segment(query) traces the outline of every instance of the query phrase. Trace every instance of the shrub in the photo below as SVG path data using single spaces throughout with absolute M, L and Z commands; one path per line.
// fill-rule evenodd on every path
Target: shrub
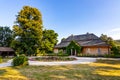
M 61 56 L 69 56 L 69 54 L 67 53 L 61 53 L 61 52 L 56 55 Z
M 18 56 L 13 59 L 13 64 L 12 62 L 13 66 L 17 66 L 24 65 L 22 66 L 28 65 L 28 59 L 25 55 L 21 55 L 19 56 Z
M 81 57 L 96 57 L 100 56 L 99 57 L 103 55 L 98 55 L 90 54 L 85 54 L 81 53 L 76 56 Z
M 120 55 L 120 46 L 116 46 L 112 47 L 111 51 L 112 49 L 112 54 L 119 55 Z
M 0 58 L 0 63 L 4 62 L 3 61 L 1 55 Z
M 34 58 L 34 60 L 41 61 L 69 61 L 76 60 L 76 58 L 69 57 L 57 56 L 44 56 L 40 57 Z
M 46 52 L 43 50 L 42 50 L 38 52 L 37 50 L 37 56 L 46 56 Z
M 104 55 L 104 57 L 109 58 L 120 58 L 120 54 L 115 54 L 111 53 L 113 54 L 108 54 Z
M 48 53 L 44 56 L 69 56 L 69 54 L 60 52 L 58 53 Z

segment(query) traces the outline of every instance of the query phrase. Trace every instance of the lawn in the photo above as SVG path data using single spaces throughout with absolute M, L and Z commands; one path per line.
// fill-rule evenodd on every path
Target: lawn
M 3 58 L 3 62 L 7 62 L 9 60 L 14 58 L 8 58 L 10 57 L 6 58 Z
M 70 65 L 62 66 L 34 66 L 18 67 L 14 67 L 0 68 L 0 80 L 120 80 L 120 60 L 98 60 L 97 62 L 89 64 Z
M 11 59 L 12 59 L 14 58 L 7 57 L 6 58 L 2 58 L 2 60 L 0 57 L 0 63 L 2 63 L 6 62 Z

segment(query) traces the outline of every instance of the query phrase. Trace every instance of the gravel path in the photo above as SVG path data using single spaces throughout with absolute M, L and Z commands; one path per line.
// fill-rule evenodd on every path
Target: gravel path
M 78 60 L 70 61 L 66 61 L 52 62 L 46 62 L 34 61 L 30 61 L 29 59 L 28 63 L 29 61 L 29 65 L 39 65 L 37 66 L 42 65 L 62 65 L 75 64 L 87 64 L 93 62 L 94 62 L 98 59 L 102 59 L 113 60 L 120 60 L 120 58 L 98 58 L 84 57 L 74 57 Z M 0 66 L 0 68 L 4 67 L 13 66 L 11 65 L 12 61 L 13 60 L 9 60 L 9 61 L 5 63 L 1 63 Z
M 12 64 L 12 60 L 10 60 L 4 63 L 1 63 L 0 66 L 0 68 L 5 67 L 12 66 L 11 62 Z

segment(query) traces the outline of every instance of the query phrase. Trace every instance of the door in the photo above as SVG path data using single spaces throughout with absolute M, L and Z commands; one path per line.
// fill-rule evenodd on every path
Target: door
M 76 56 L 76 50 L 75 49 L 71 49 L 71 56 Z
M 101 55 L 101 50 L 102 49 L 98 48 L 98 55 Z

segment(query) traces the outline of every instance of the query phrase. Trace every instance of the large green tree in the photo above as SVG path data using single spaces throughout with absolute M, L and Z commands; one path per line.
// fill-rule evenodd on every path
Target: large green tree
M 101 39 L 106 42 L 112 46 L 115 46 L 115 42 L 112 38 L 107 36 L 108 35 L 102 34 L 101 33 L 100 39 Z
M 110 46 L 111 44 L 111 50 L 113 54 L 119 54 L 120 56 L 120 46 L 118 46 L 115 44 L 115 40 L 114 40 L 110 37 L 106 36 L 108 35 L 101 34 L 100 38 L 104 41 L 108 43 Z
M 43 26 L 42 21 L 42 16 L 40 12 L 37 8 L 35 8 L 28 6 L 24 6 L 22 10 L 18 13 L 15 23 L 16 23 L 13 27 L 14 37 L 15 39 L 12 44 L 12 47 L 15 48 L 18 53 L 22 53 L 28 55 L 36 55 L 39 51 L 41 47 L 40 44 L 41 46 L 42 34 L 42 30 Z
M 7 27 L 4 27 L 0 26 L 0 46 L 3 47 L 10 47 L 10 45 L 12 41 L 13 37 L 12 39 L 12 32 L 10 28 L 6 26 Z
M 54 32 L 56 31 L 52 30 L 46 30 L 46 28 L 43 32 L 42 45 L 42 50 L 43 50 L 47 53 L 48 52 L 52 52 L 53 51 L 53 47 L 57 44 L 58 40 L 57 41 L 58 34 Z

